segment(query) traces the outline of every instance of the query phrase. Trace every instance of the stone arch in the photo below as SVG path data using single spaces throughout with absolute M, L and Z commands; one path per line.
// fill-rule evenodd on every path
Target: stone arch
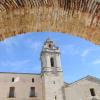
M 100 45 L 100 1 L 98 0 L 0 0 L 0 40 L 2 40 L 8 37 L 15 36 L 15 35 L 24 33 L 29 32 L 44 32 L 46 31 L 59 32 L 71 34 L 75 36 L 81 37 L 94 43 Z

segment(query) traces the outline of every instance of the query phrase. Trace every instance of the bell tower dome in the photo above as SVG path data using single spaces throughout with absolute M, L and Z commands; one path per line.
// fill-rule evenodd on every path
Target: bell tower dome
M 42 70 L 41 68 L 42 73 L 44 73 L 51 72 L 57 74 L 55 73 L 62 72 L 61 66 L 60 53 L 60 49 L 55 45 L 54 41 L 53 41 L 49 39 L 47 39 L 44 43 L 44 45 L 43 45 L 40 58 L 41 58 L 41 64 Z

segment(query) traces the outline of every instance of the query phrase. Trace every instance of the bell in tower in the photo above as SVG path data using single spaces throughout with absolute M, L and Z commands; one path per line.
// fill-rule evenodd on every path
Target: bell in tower
M 42 73 L 44 73 L 50 72 L 55 73 L 62 72 L 61 66 L 60 53 L 60 49 L 56 46 L 52 40 L 48 39 L 44 42 L 44 45 L 43 45 L 40 58 L 41 58 L 41 63 L 42 71 L 41 69 Z

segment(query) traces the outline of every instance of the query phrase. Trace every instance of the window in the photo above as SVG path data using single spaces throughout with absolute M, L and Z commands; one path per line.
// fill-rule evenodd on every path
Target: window
M 34 78 L 32 78 L 32 82 L 34 83 Z
M 15 96 L 15 87 L 10 87 L 9 94 L 9 98 L 14 98 Z
M 57 99 L 57 96 L 55 96 L 55 100 Z
M 55 84 L 55 81 L 53 81 L 53 84 Z
M 95 96 L 95 92 L 93 88 L 90 89 L 91 96 Z
M 30 97 L 35 97 L 36 96 L 35 93 L 35 87 L 31 87 L 30 90 Z
M 50 61 L 51 65 L 51 67 L 54 67 L 54 59 L 51 57 Z
M 12 82 L 16 81 L 15 80 L 15 78 L 12 78 Z

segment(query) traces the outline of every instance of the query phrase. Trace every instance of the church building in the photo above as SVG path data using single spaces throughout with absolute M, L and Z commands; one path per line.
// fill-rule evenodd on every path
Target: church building
M 60 52 L 59 46 L 58 48 L 53 41 L 49 39 L 47 39 L 44 43 L 43 47 L 42 48 L 40 56 L 41 66 L 41 73 L 37 74 L 27 73 L 7 73 L 1 72 L 0 75 L 0 100 L 100 100 L 100 79 L 90 76 L 86 76 L 86 77 L 72 83 L 68 83 L 64 82 L 63 77 L 63 73 L 61 65 Z

